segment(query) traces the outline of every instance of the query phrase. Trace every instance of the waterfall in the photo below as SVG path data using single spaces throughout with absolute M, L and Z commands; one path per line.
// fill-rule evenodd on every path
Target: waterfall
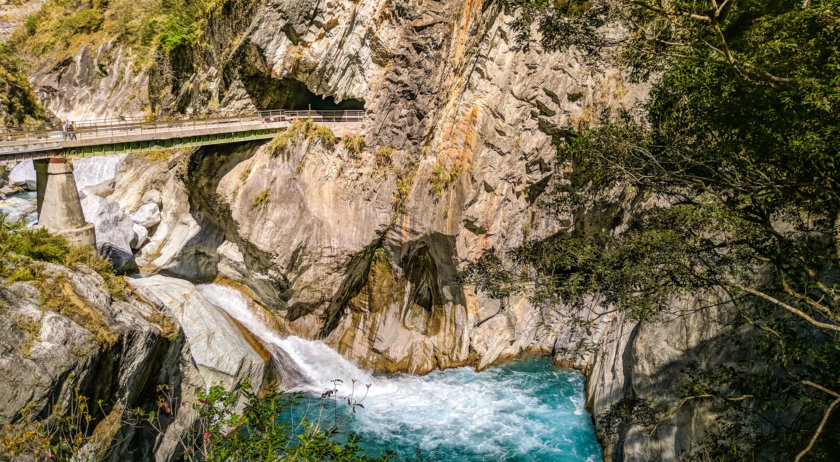
M 257 338 L 273 355 L 282 375 L 293 385 L 292 391 L 302 391 L 314 396 L 296 408 L 297 415 L 315 412 L 309 419 L 318 419 L 318 395 L 332 387 L 332 380 L 340 378 L 339 394 L 364 400 L 364 410 L 354 413 L 346 408 L 339 411 L 345 417 L 348 430 L 362 435 L 366 450 L 375 455 L 386 449 L 396 451 L 401 458 L 414 458 L 418 451 L 430 459 L 474 461 L 492 460 L 575 461 L 601 461 L 601 454 L 588 413 L 584 409 L 583 377 L 579 372 L 554 368 L 549 359 L 513 363 L 479 373 L 471 368 L 436 371 L 421 377 L 402 374 L 373 375 L 350 362 L 324 343 L 291 336 L 283 338 L 274 331 L 253 304 L 237 290 L 214 284 L 196 286 L 202 296 L 234 319 Z
M 206 284 L 196 286 L 202 296 L 233 318 L 252 334 L 271 352 L 283 383 L 292 387 L 290 391 L 302 391 L 314 393 L 320 393 L 333 386 L 333 380 L 338 379 L 342 381 L 337 387 L 342 395 L 353 394 L 353 380 L 356 380 L 356 392 L 362 384 L 372 384 L 374 380 L 370 373 L 359 368 L 321 341 L 311 341 L 292 336 L 282 338 L 270 327 L 266 321 L 256 314 L 245 297 L 238 290 L 217 284 Z

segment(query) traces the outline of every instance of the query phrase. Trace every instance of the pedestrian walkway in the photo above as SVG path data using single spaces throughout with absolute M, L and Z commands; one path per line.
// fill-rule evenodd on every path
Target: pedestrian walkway
M 60 130 L 0 133 L 0 162 L 5 162 L 54 156 L 90 156 L 229 143 L 272 138 L 277 131 L 289 127 L 295 119 L 308 119 L 327 126 L 333 130 L 338 137 L 361 131 L 365 111 L 293 111 L 277 110 L 237 116 L 209 118 L 153 120 L 131 119 L 65 122 Z

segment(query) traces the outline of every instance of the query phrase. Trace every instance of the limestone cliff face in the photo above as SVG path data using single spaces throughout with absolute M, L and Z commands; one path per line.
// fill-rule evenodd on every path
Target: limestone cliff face
M 134 291 L 122 302 L 103 289 L 104 279 L 84 265 L 74 270 L 46 263 L 43 270 L 46 284 L 56 283 L 65 296 L 60 301 L 33 282 L 16 282 L 0 286 L 0 357 L 0 421 L 3 425 L 20 423 L 22 409 L 30 409 L 39 420 L 48 424 L 68 410 L 76 392 L 89 399 L 92 437 L 85 450 L 99 460 L 124 460 L 127 453 L 134 460 L 173 460 L 181 449 L 178 444 L 182 432 L 196 423 L 198 413 L 186 407 L 175 418 L 161 420 L 162 433 L 132 424 L 131 410 L 138 408 L 148 411 L 157 409 L 156 386 L 169 385 L 178 398 L 186 402 L 194 401 L 194 390 L 220 383 L 233 390 L 248 376 L 259 386 L 268 371 L 269 359 L 267 353 L 255 350 L 226 317 L 196 292 L 190 283 L 159 276 L 131 281 Z M 57 312 L 54 304 L 64 303 Z
M 324 337 L 341 351 L 368 366 L 421 372 L 463 364 L 485 365 L 528 349 L 551 352 L 563 328 L 562 321 L 538 328 L 544 315 L 524 298 L 497 303 L 454 281 L 460 265 L 493 248 L 503 253 L 530 238 L 540 238 L 570 225 L 572 220 L 549 220 L 538 205 L 540 195 L 552 181 L 562 181 L 553 163 L 553 138 L 588 122 L 594 113 L 631 105 L 644 96 L 645 87 L 627 84 L 618 70 L 588 64 L 573 50 L 559 53 L 515 52 L 507 16 L 495 4 L 474 2 L 293 2 L 271 1 L 256 7 L 253 20 L 230 37 L 231 43 L 187 80 L 208 77 L 206 88 L 222 88 L 231 107 L 264 107 L 292 103 L 305 92 L 364 103 L 368 114 L 364 131 L 369 148 L 355 160 L 343 147 L 327 148 L 311 140 L 278 157 L 258 146 L 200 150 L 185 161 L 180 196 L 170 216 L 142 253 L 151 266 L 195 278 L 211 278 L 219 273 L 248 285 L 266 304 L 288 319 L 296 333 Z M 173 100 L 195 109 L 210 104 L 205 93 L 188 91 L 184 83 Z M 381 146 L 397 148 L 390 162 L 377 167 L 376 154 Z M 253 207 L 254 197 L 265 190 L 271 194 L 266 206 Z
M 57 62 L 47 61 L 30 73 L 29 78 L 35 90 L 36 96 L 43 107 L 61 120 L 86 120 L 143 117 L 149 109 L 148 84 L 149 78 L 147 72 L 141 70 L 135 61 L 135 57 L 129 49 L 115 45 L 115 39 L 93 48 L 84 45 L 75 56 L 67 57 Z
M 669 311 L 652 322 L 636 323 L 618 314 L 605 322 L 599 344 L 599 355 L 593 358 L 589 365 L 587 388 L 587 405 L 596 416 L 602 415 L 613 406 L 634 403 L 659 410 L 656 418 L 649 422 L 634 421 L 643 408 L 635 408 L 628 417 L 611 421 L 616 431 L 608 434 L 597 424 L 598 436 L 604 447 L 606 460 L 646 461 L 651 460 L 677 461 L 691 453 L 693 443 L 703 439 L 707 431 L 716 429 L 715 418 L 721 410 L 721 402 L 705 398 L 685 400 L 684 388 L 689 381 L 692 371 L 734 367 L 738 369 L 751 362 L 750 352 L 742 348 L 746 335 L 755 335 L 747 329 L 736 328 L 738 315 L 730 305 L 718 305 L 719 300 L 713 293 L 675 299 Z

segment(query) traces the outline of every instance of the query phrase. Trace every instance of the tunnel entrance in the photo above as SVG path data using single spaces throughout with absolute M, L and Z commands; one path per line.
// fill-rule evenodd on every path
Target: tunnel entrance
M 243 83 L 254 105 L 261 110 L 279 109 L 292 110 L 304 110 L 309 109 L 322 111 L 327 110 L 364 110 L 365 104 L 364 100 L 348 99 L 336 104 L 335 97 L 319 95 L 310 91 L 304 83 L 296 79 L 287 77 L 281 79 L 273 78 L 271 68 L 265 61 L 264 54 L 256 45 L 250 44 L 240 49 L 238 58 L 233 61 L 238 68 L 236 73 Z
M 364 110 L 364 100 L 349 99 L 336 103 L 334 97 L 319 95 L 310 91 L 304 83 L 292 78 L 277 79 L 261 74 L 252 74 L 245 79 L 245 86 L 254 103 L 258 109 L 313 110 Z

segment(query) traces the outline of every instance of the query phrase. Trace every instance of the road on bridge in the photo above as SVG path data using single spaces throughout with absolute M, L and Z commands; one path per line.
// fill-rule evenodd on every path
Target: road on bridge
M 360 131 L 365 112 L 359 110 L 337 111 L 296 111 L 274 110 L 236 116 L 209 118 L 153 120 L 134 119 L 77 121 L 70 137 L 58 130 L 19 132 L 0 132 L 0 160 L 5 162 L 23 159 L 36 158 L 59 154 L 72 155 L 92 155 L 166 148 L 171 147 L 217 144 L 269 138 L 279 129 L 287 128 L 295 119 L 307 119 L 327 125 L 334 129 L 339 128 L 341 132 Z

